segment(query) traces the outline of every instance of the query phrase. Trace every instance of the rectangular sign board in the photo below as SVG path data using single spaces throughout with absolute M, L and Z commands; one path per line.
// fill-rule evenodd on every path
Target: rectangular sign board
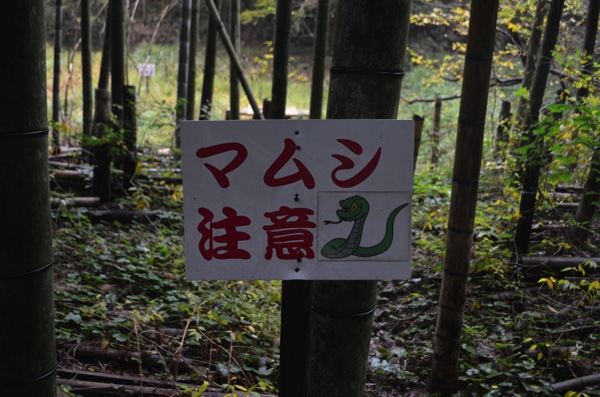
M 137 64 L 138 73 L 140 77 L 150 77 L 155 76 L 156 72 L 156 66 L 155 64 L 143 63 L 139 63 L 141 64 Z
M 411 211 L 414 122 L 401 120 L 254 120 L 250 121 L 186 121 L 181 124 L 181 144 L 184 202 L 186 278 L 207 280 L 278 279 L 344 280 L 389 279 L 406 279 L 410 277 L 411 251 Z

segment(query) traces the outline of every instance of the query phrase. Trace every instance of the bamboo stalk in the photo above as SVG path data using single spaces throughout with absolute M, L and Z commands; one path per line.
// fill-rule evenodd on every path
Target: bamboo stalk
M 51 207 L 57 207 L 63 205 L 79 207 L 94 207 L 99 206 L 100 202 L 99 197 L 70 197 L 66 198 L 51 198 Z
M 595 50 L 600 12 L 600 0 L 589 0 L 583 48 L 583 55 L 589 57 L 589 59 L 585 59 L 582 69 L 582 74 L 590 76 L 593 73 L 594 65 L 593 57 Z M 588 96 L 589 90 L 586 86 L 582 85 L 577 92 L 577 102 L 580 103 L 582 99 Z
M 600 384 L 600 374 L 594 374 L 559 382 L 551 385 L 553 392 L 561 395 L 571 390 L 576 391 L 583 390 L 587 387 L 592 386 L 596 386 Z
M 186 120 L 187 98 L 188 90 L 187 86 L 189 61 L 190 33 L 191 0 L 181 0 L 181 13 L 180 26 L 179 49 L 178 76 L 176 111 L 176 124 L 174 133 L 175 147 L 180 148 L 180 130 L 179 126 L 181 121 Z
M 191 7 L 191 12 L 189 40 L 189 55 L 187 84 L 186 107 L 186 119 L 191 120 L 195 119 L 194 115 L 196 104 L 196 77 L 197 71 L 196 62 L 198 47 L 200 4 L 200 0 L 192 0 Z
M 431 135 L 432 146 L 431 155 L 431 164 L 432 168 L 437 168 L 439 161 L 439 149 L 441 122 L 441 118 L 442 100 L 438 95 L 435 100 L 434 106 L 433 129 Z
M 505 162 L 506 156 L 506 146 L 509 140 L 509 126 L 511 114 L 511 102 L 502 99 L 500 112 L 499 117 L 499 122 L 497 127 L 496 136 L 495 147 L 494 149 L 495 153 L 495 157 L 501 165 Z
M 112 112 L 114 115 L 114 126 L 118 131 L 122 125 L 123 97 L 122 91 L 125 84 L 125 9 L 124 0 L 110 0 L 111 4 L 111 55 L 110 59 L 111 71 L 111 95 Z
M 319 119 L 322 117 L 323 97 L 323 88 L 325 72 L 325 66 L 327 42 L 329 19 L 330 0 L 319 0 L 317 10 L 314 51 L 313 62 L 313 69 L 311 85 L 311 90 L 310 111 L 309 118 L 314 119 Z
M 499 4 L 498 0 L 471 1 L 471 12 L 470 16 L 462 93 L 458 124 L 451 199 L 446 242 L 446 251 L 436 328 L 433 346 L 433 357 L 431 375 L 431 388 L 444 394 L 457 392 L 459 385 L 458 377 L 461 333 L 473 239 L 473 233 L 477 200 L 479 176 L 481 165 L 486 114 L 497 18 Z
M 285 119 L 287 89 L 288 70 L 289 60 L 289 52 L 290 30 L 292 9 L 291 0 L 277 0 L 275 20 L 275 33 L 274 42 L 272 86 L 271 101 L 271 111 L 270 118 L 275 119 Z
M 332 60 L 332 71 L 330 80 L 327 115 L 328 119 L 396 119 L 401 89 L 401 66 L 405 50 L 401 33 L 407 29 L 399 26 L 399 22 L 408 19 L 403 13 L 407 10 L 403 1 L 387 0 L 378 2 L 376 8 L 370 0 L 339 0 L 337 4 L 335 33 Z M 312 306 L 319 308 L 318 312 L 313 310 L 310 321 L 310 339 L 307 396 L 335 396 L 354 397 L 363 396 L 365 384 L 372 322 L 372 311 L 376 303 L 377 281 L 313 281 L 312 286 Z
M 48 150 L 48 126 L 46 77 L 45 2 L 40 0 L 5 1 L 0 17 L 0 26 L 11 35 L 0 42 L 0 53 L 7 54 L 0 63 L 0 124 L 0 186 L 4 186 L 0 199 L 0 312 L 3 316 L 0 331 L 0 396 L 52 397 L 56 395 L 56 368 L 57 364 L 54 319 L 54 296 L 52 262 L 52 220 L 50 216 Z
M 539 57 L 537 61 L 536 69 L 531 88 L 529 112 L 527 114 L 525 127 L 526 135 L 526 142 L 533 143 L 535 139 L 533 131 L 534 126 L 538 121 L 547 82 L 549 72 L 552 61 L 552 52 L 557 42 L 564 0 L 552 0 L 550 7 Z M 518 220 L 514 239 L 515 255 L 526 255 L 529 248 L 529 241 L 536 204 L 536 198 L 539 182 L 540 173 L 545 156 L 542 148 L 536 148 L 528 154 L 524 171 L 519 209 L 520 218 Z
M 530 90 L 535 72 L 543 29 L 544 20 L 548 12 L 548 0 L 537 0 L 536 10 L 534 16 L 533 28 L 530 37 L 526 56 L 524 76 L 521 85 L 525 89 Z M 525 124 L 526 112 L 528 107 L 529 101 L 524 95 L 518 98 L 516 117 L 516 125 L 521 129 Z
M 110 121 L 111 105 L 110 100 L 111 96 L 108 89 L 97 88 L 95 91 L 95 112 L 93 133 L 97 140 L 94 147 L 94 169 L 92 183 L 92 194 L 99 197 L 102 202 L 107 202 L 112 200 L 110 166 L 111 162 L 109 153 L 110 147 L 105 141 L 110 129 Z
M 597 210 L 597 203 L 599 198 L 600 186 L 600 147 L 596 146 L 593 153 L 589 171 L 585 184 L 583 193 L 576 212 L 575 219 L 579 224 L 575 231 L 579 238 L 584 239 L 590 234 L 590 224 Z M 588 8 L 588 17 L 584 42 L 584 53 L 590 56 L 594 54 L 595 44 L 595 38 L 598 30 L 598 26 L 600 10 L 600 0 L 590 0 Z M 584 64 L 582 73 L 591 75 L 594 67 L 594 61 L 591 59 Z M 581 86 L 577 93 L 578 103 L 590 93 L 587 87 Z
M 132 182 L 136 175 L 137 169 L 137 125 L 136 102 L 136 91 L 135 86 L 127 85 L 123 87 L 123 100 L 124 104 L 123 115 L 123 133 L 124 131 L 123 142 L 125 147 L 122 160 L 122 164 L 124 173 L 124 181 L 123 185 L 126 190 L 131 186 Z
M 83 118 L 83 130 L 82 130 L 84 142 L 90 139 L 93 125 L 93 94 L 92 71 L 92 48 L 91 25 L 91 19 L 90 0 L 81 0 L 81 34 L 82 44 L 81 51 L 82 73 Z
M 254 117 L 258 119 L 264 119 L 243 72 L 243 69 L 239 60 L 236 54 L 232 43 L 221 19 L 218 9 L 213 0 L 206 0 L 211 16 L 211 20 L 214 20 L 226 50 L 230 58 L 233 62 L 236 68 L 238 78 L 245 92 L 247 98 L 254 113 Z
M 237 70 L 234 62 L 230 60 L 230 112 L 229 119 L 234 120 L 240 120 L 240 99 L 239 80 L 237 76 Z M 239 54 L 240 48 L 240 12 L 241 4 L 240 0 L 231 0 L 230 19 L 230 24 L 231 40 L 236 54 Z
M 424 117 L 414 114 L 413 119 L 415 122 L 415 134 L 414 141 L 413 174 L 415 173 L 416 167 L 422 137 L 422 133 L 424 125 Z
M 111 10 L 112 6 L 112 2 L 109 2 L 107 9 L 106 21 L 104 31 L 104 37 L 100 69 L 98 83 L 97 88 L 102 89 L 109 90 L 110 71 L 111 65 L 110 59 L 111 53 L 111 18 L 112 12 Z
M 217 28 L 218 24 L 217 19 L 212 16 L 212 12 L 210 12 L 209 17 L 205 53 L 204 71 L 200 105 L 199 120 L 210 120 L 211 116 L 214 88 L 215 69 L 217 46 Z M 212 4 L 217 10 L 218 15 L 220 0 L 215 0 Z M 209 4 L 209 10 L 212 8 Z
M 62 0 L 56 0 L 55 4 L 54 55 L 54 71 L 53 78 L 52 101 L 52 120 L 53 124 L 52 129 L 52 145 L 54 153 L 60 153 L 61 140 L 59 126 L 61 120 L 60 113 L 60 91 L 61 69 L 62 30 L 63 11 Z

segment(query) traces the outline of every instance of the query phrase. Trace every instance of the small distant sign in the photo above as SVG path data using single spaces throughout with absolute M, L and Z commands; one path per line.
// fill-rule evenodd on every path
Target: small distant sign
M 410 277 L 412 168 L 414 125 L 412 121 L 386 120 L 267 120 L 263 121 L 225 121 L 183 122 L 181 128 L 184 199 L 186 275 L 187 279 L 406 279 Z
M 147 63 L 139 63 L 141 64 L 137 64 L 137 66 L 138 72 L 141 77 L 150 77 L 155 75 L 156 73 L 156 66 L 155 64 Z

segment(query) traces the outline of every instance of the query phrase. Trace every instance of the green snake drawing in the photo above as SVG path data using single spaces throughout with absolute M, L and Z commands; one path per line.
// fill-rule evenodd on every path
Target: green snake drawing
M 365 247 L 360 247 L 364 224 L 369 211 L 369 204 L 367 200 L 360 196 L 356 195 L 340 201 L 339 203 L 341 208 L 336 211 L 339 221 L 335 222 L 331 221 L 325 221 L 325 224 L 340 223 L 344 221 L 354 222 L 353 226 L 347 238 L 336 238 L 330 241 L 322 248 L 321 253 L 325 258 L 334 259 L 339 259 L 348 257 L 352 255 L 360 257 L 370 257 L 378 255 L 388 250 L 393 240 L 393 226 L 396 216 L 408 203 L 401 205 L 392 211 L 387 220 L 385 235 L 381 242 L 373 246 Z

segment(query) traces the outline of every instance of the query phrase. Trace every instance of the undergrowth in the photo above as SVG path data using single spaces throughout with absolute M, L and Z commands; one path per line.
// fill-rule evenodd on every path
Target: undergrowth
M 185 382 L 195 384 L 197 392 L 208 386 L 227 391 L 275 393 L 277 385 L 280 282 L 252 281 L 231 281 L 205 282 L 185 280 L 182 248 L 183 226 L 181 202 L 170 195 L 152 193 L 148 187 L 140 186 L 153 210 L 160 210 L 158 218 L 129 225 L 92 221 L 85 210 L 75 212 L 64 209 L 55 214 L 56 292 L 56 325 L 62 365 L 81 367 L 97 371 L 107 370 L 93 363 L 77 361 L 70 353 L 78 346 L 91 346 L 96 349 L 145 352 L 163 357 L 164 362 L 185 356 L 195 371 Z M 529 274 L 510 260 L 511 235 L 504 232 L 514 227 L 517 196 L 494 170 L 484 170 L 479 201 L 468 301 L 464 316 L 460 370 L 462 386 L 461 396 L 514 396 L 553 395 L 551 384 L 600 371 L 600 336 L 596 295 L 570 275 L 583 276 L 582 272 L 594 271 L 592 263 L 561 275 Z M 442 170 L 436 173 L 422 172 L 416 174 L 413 202 L 413 274 L 410 280 L 380 283 L 378 307 L 375 316 L 367 386 L 368 396 L 426 396 L 430 368 L 441 277 L 450 191 L 450 172 Z M 109 370 L 159 377 L 178 383 L 177 373 L 167 365 L 149 368 L 117 362 Z M 565 242 L 562 235 L 546 232 L 535 249 L 541 254 L 553 254 L 558 247 L 565 256 L 580 248 L 573 242 Z M 127 197 L 116 204 L 122 208 L 134 208 L 139 204 Z M 546 217 L 559 218 L 567 216 L 546 209 Z
M 124 225 L 117 223 L 92 223 L 84 210 L 78 213 L 65 211 L 56 217 L 57 225 L 55 236 L 56 284 L 56 332 L 63 363 L 72 363 L 75 359 L 68 354 L 77 345 L 92 345 L 99 350 L 110 349 L 152 352 L 168 359 L 184 354 L 192 363 L 196 383 L 222 388 L 252 388 L 264 392 L 270 392 L 277 377 L 278 356 L 277 341 L 279 318 L 280 283 L 263 281 L 205 282 L 184 280 L 183 245 L 183 229 L 181 201 L 169 203 L 157 220 Z M 165 365 L 158 370 L 143 369 L 144 374 L 175 380 L 178 376 Z M 114 370 L 132 370 L 121 362 Z

